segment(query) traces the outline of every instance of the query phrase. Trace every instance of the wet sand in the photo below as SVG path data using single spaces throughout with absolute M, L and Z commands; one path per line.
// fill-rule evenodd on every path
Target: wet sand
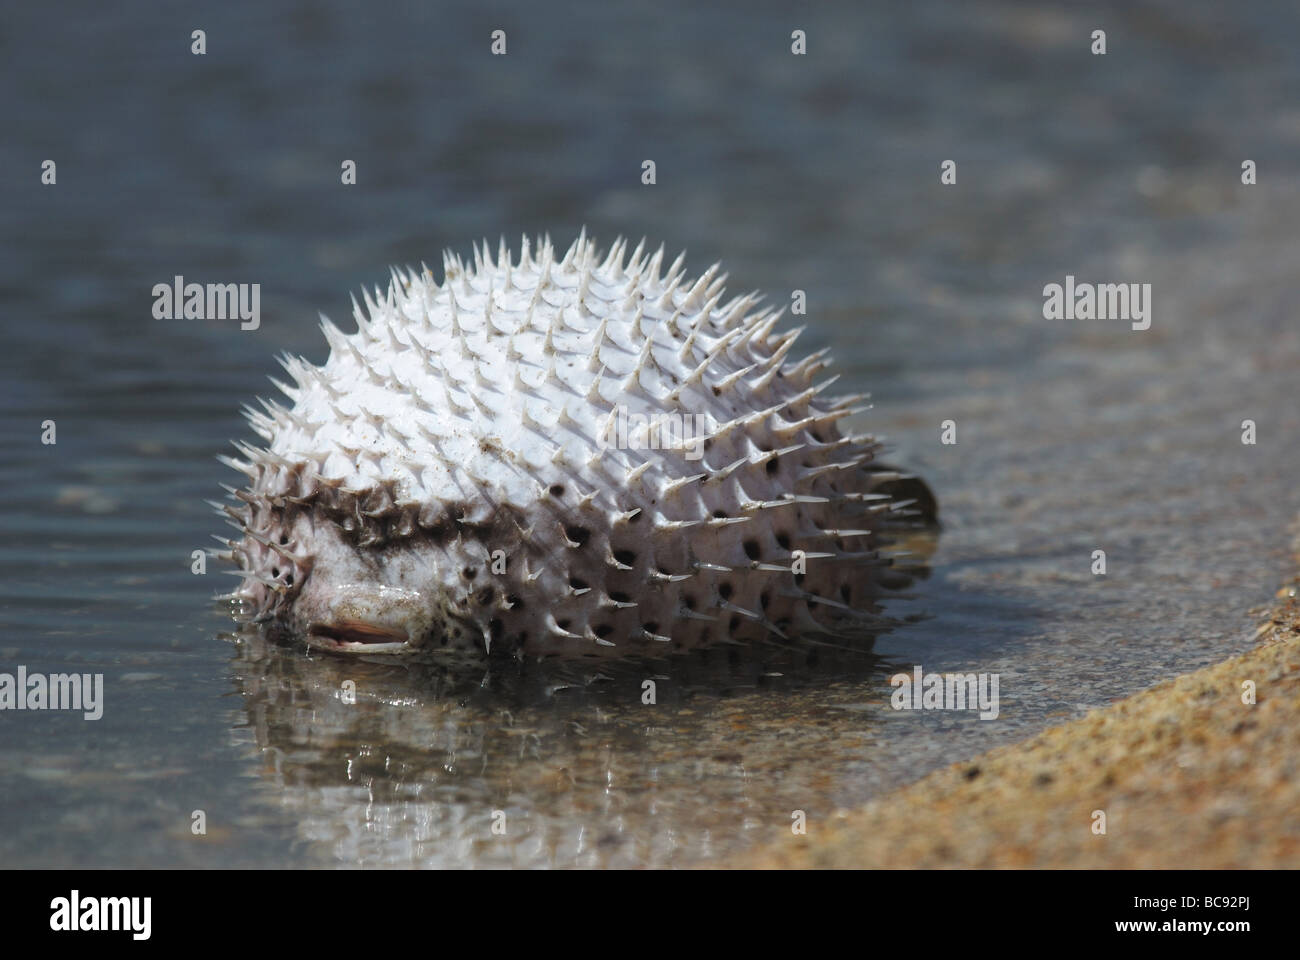
M 1025 741 L 949 766 L 857 810 L 837 812 L 826 824 L 810 823 L 807 835 L 776 842 L 728 866 L 770 868 L 1296 868 L 1300 863 L 1300 579 L 1278 591 L 1283 602 L 1259 628 L 1259 646 L 1246 653 L 1166 682 Z M 1255 703 L 1243 703 L 1247 682 L 1254 684 Z M 1105 813 L 1104 833 L 1096 810 Z

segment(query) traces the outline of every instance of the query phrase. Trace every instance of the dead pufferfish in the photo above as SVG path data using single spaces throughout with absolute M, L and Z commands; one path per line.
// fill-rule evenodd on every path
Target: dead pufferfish
M 664 255 L 618 241 L 603 255 L 584 232 L 559 260 L 548 238 L 513 254 L 475 249 L 473 267 L 446 253 L 442 285 L 427 270 L 394 272 L 386 292 L 364 293 L 365 312 L 353 301 L 357 332 L 347 336 L 322 315 L 331 356 L 319 367 L 287 354 L 280 359 L 295 384 L 276 383 L 292 403 L 243 408 L 265 448 L 235 442 L 241 458 L 220 458 L 249 477 L 246 490 L 227 487 L 233 502 L 215 505 L 242 534 L 215 555 L 238 564 L 243 586 L 226 597 L 237 617 L 331 652 L 439 657 L 664 655 L 721 642 L 785 642 L 797 634 L 862 635 L 887 623 L 876 600 L 904 581 L 883 554 L 890 530 L 915 511 L 893 491 L 901 475 L 872 463 L 880 444 L 870 435 L 841 435 L 841 421 L 859 411 L 861 396 L 824 399 L 827 350 L 790 361 L 799 330 L 776 332 L 781 311 L 759 309 L 754 294 L 723 300 L 725 276 L 716 264 L 696 280 L 686 278 L 682 255 L 663 272 Z

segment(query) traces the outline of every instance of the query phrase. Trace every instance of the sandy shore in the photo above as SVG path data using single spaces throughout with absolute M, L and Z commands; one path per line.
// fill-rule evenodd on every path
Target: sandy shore
M 1278 593 L 1283 602 L 1259 630 L 1260 646 L 1243 655 L 1166 682 L 1028 740 L 949 767 L 856 810 L 838 812 L 829 823 L 810 823 L 807 836 L 792 836 L 727 866 L 820 868 L 985 867 L 1092 868 L 1300 868 L 1300 609 L 1298 580 Z M 1254 704 L 1243 702 L 1250 683 L 1254 685 Z

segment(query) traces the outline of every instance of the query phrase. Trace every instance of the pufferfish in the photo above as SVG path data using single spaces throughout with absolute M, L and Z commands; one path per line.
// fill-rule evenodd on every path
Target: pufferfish
M 798 329 L 779 331 L 780 310 L 758 309 L 754 293 L 724 300 L 725 276 L 716 264 L 696 279 L 686 275 L 683 254 L 664 269 L 664 253 L 618 240 L 604 253 L 583 232 L 561 257 L 546 238 L 512 252 L 475 248 L 472 266 L 447 252 L 441 284 L 429 269 L 393 271 L 387 289 L 353 302 L 357 331 L 347 335 L 321 315 L 331 354 L 320 367 L 287 353 L 279 359 L 294 383 L 275 383 L 289 400 L 244 409 L 264 447 L 235 442 L 239 456 L 220 458 L 248 478 L 219 509 L 240 532 L 217 555 L 236 564 L 243 585 L 226 597 L 237 616 L 316 648 L 351 654 L 486 658 L 663 656 L 719 643 L 789 643 L 801 635 L 867 636 L 888 624 L 878 600 L 909 579 L 892 566 L 890 532 L 933 510 L 933 500 L 919 480 L 920 510 L 899 495 L 911 479 L 874 462 L 881 444 L 871 435 L 842 432 L 863 396 L 827 396 L 828 349 L 793 360 Z

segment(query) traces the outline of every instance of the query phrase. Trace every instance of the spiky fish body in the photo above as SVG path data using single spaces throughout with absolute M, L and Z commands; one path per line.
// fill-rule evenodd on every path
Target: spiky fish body
M 777 332 L 778 315 L 745 296 L 723 300 L 724 280 L 716 265 L 696 280 L 687 280 L 680 256 L 664 273 L 662 248 L 652 255 L 618 241 L 603 258 L 584 234 L 558 260 L 548 240 L 492 258 L 485 244 L 470 267 L 447 255 L 442 285 L 427 271 L 394 273 L 390 286 L 355 309 L 358 331 L 347 336 L 322 317 L 332 353 L 320 368 L 290 356 L 281 360 L 295 382 L 281 387 L 291 402 L 246 411 L 265 447 L 238 445 L 241 458 L 226 458 L 249 482 L 224 509 L 242 533 L 227 552 L 245 580 L 237 595 L 259 620 L 325 649 L 363 654 L 659 655 L 718 642 L 782 641 L 797 634 L 859 632 L 880 622 L 874 600 L 889 574 L 876 542 L 902 504 L 881 490 L 898 475 L 874 469 L 875 439 L 840 432 L 859 398 L 826 399 L 825 352 L 795 362 L 789 357 L 799 331 Z

